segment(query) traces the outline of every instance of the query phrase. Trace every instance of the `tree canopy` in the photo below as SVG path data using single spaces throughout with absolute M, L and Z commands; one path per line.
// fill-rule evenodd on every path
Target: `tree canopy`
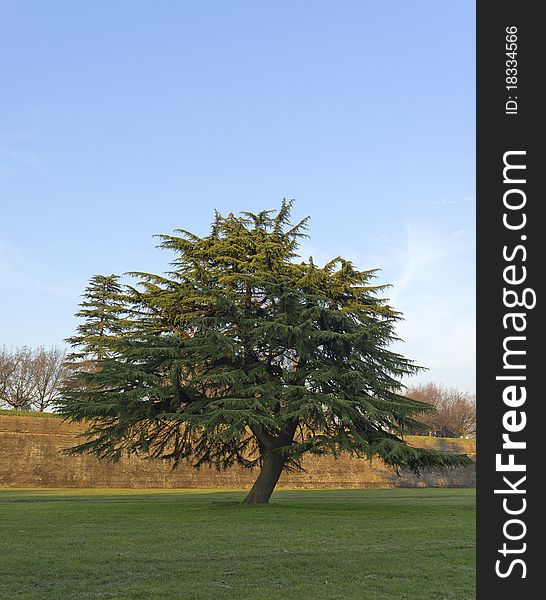
M 386 464 L 418 473 L 423 468 L 465 465 L 468 458 L 408 446 L 401 436 L 418 424 L 416 417 L 431 407 L 405 396 L 399 380 L 420 370 L 413 362 L 390 349 L 401 314 L 392 308 L 383 296 L 387 286 L 374 284 L 377 270 L 359 270 L 349 261 L 338 256 L 323 266 L 298 259 L 299 240 L 306 235 L 307 219 L 294 224 L 291 220 L 292 202 L 284 200 L 279 210 L 223 216 L 216 212 L 209 234 L 201 237 L 183 229 L 160 237 L 160 247 L 174 253 L 170 271 L 161 275 L 133 272 L 138 281 L 117 293 L 128 317 L 122 331 L 116 331 L 115 351 L 95 356 L 98 369 L 74 368 L 74 378 L 59 407 L 68 419 L 88 422 L 87 440 L 73 450 L 116 460 L 125 452 L 201 465 L 259 467 L 261 471 L 245 502 L 267 503 L 283 469 L 299 468 L 304 453 L 337 453 L 344 451 L 371 458 L 378 455 Z
M 84 321 L 77 328 L 77 334 L 64 340 L 78 350 L 67 356 L 69 361 L 81 363 L 82 359 L 92 362 L 101 360 L 116 354 L 115 347 L 119 338 L 130 329 L 130 321 L 126 319 L 128 307 L 127 300 L 123 292 L 124 288 L 119 282 L 119 275 L 96 275 L 92 277 L 83 294 L 83 299 L 80 305 L 80 309 L 75 315 Z

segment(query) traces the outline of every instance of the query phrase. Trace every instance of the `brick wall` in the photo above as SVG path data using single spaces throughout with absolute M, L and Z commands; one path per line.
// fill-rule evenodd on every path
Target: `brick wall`
M 151 488 L 249 488 L 257 474 L 236 466 L 227 471 L 219 472 L 212 468 L 195 469 L 183 463 L 174 471 L 168 462 L 123 457 L 116 465 L 88 455 L 70 456 L 62 454 L 62 450 L 77 443 L 76 437 L 82 430 L 81 426 L 64 422 L 60 419 L 5 415 L 0 415 L 0 487 Z M 339 458 L 309 456 L 304 459 L 305 472 L 283 473 L 279 486 L 299 488 L 432 487 L 473 487 L 475 483 L 475 466 L 445 472 L 431 471 L 419 477 L 405 474 L 400 477 L 377 459 L 371 464 L 368 460 L 353 458 L 347 455 Z M 475 459 L 475 439 L 448 439 L 425 437 L 407 437 L 411 444 L 450 452 L 465 453 Z

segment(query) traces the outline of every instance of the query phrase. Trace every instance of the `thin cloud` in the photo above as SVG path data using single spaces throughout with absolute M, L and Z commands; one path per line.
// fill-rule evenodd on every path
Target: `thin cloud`
M 442 235 L 433 229 L 421 225 L 407 224 L 404 245 L 395 247 L 383 262 L 390 263 L 389 271 L 397 270 L 389 302 L 404 314 L 404 320 L 397 325 L 397 334 L 405 341 L 395 345 L 395 349 L 429 370 L 415 379 L 425 381 L 432 380 L 468 390 L 475 390 L 475 309 L 474 302 L 475 288 L 472 257 L 474 253 L 472 238 L 466 235 L 466 230 L 459 230 L 450 235 Z
M 432 204 L 439 205 L 451 205 L 467 203 L 471 203 L 475 201 L 475 198 L 472 196 L 467 196 L 458 199 L 446 198 L 440 198 L 442 199 L 432 201 Z
M 429 268 L 431 264 L 443 258 L 447 251 L 437 243 L 432 235 L 418 232 L 412 224 L 406 224 L 406 238 L 405 249 L 400 255 L 400 262 L 402 266 L 402 273 L 394 282 L 391 300 L 394 304 L 405 291 L 410 286 L 416 275 Z
M 52 282 L 52 274 L 34 260 L 32 260 L 18 247 L 5 241 L 0 240 L 0 293 L 11 292 L 32 289 L 50 295 L 67 298 L 73 298 L 78 296 L 79 292 L 64 285 Z
M 6 146 L 0 146 L 0 158 L 1 160 L 0 165 L 5 162 L 10 163 L 15 163 L 33 171 L 41 176 L 46 176 L 47 172 L 44 166 L 36 156 L 31 153 L 14 149 Z

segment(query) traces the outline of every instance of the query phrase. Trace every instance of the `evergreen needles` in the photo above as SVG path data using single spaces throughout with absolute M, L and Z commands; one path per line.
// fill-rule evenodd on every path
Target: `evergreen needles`
M 211 464 L 223 469 L 237 463 L 246 467 L 261 466 L 260 474 L 246 502 L 267 502 L 283 469 L 298 468 L 303 453 L 334 453 L 346 451 L 371 458 L 378 455 L 386 464 L 418 472 L 424 468 L 464 465 L 469 459 L 408 446 L 401 437 L 406 429 L 416 426 L 416 417 L 431 407 L 403 396 L 400 378 L 420 370 L 414 363 L 388 348 L 396 338 L 395 324 L 402 316 L 381 296 L 387 286 L 374 285 L 375 270 L 359 271 L 350 261 L 337 257 L 322 267 L 297 260 L 299 240 L 305 235 L 307 219 L 293 225 L 290 219 L 292 202 L 284 200 L 278 211 L 246 212 L 239 216 L 216 214 L 209 234 L 202 238 L 184 230 L 160 237 L 160 247 L 175 253 L 171 271 L 163 275 L 135 272 L 136 286 L 121 286 L 116 276 L 94 276 L 85 294 L 80 315 L 85 321 L 70 341 L 77 350 L 71 355 L 73 376 L 59 408 L 71 420 L 88 422 L 88 439 L 73 451 L 96 453 L 99 457 L 117 459 L 123 451 L 179 461 L 186 458 L 196 466 Z

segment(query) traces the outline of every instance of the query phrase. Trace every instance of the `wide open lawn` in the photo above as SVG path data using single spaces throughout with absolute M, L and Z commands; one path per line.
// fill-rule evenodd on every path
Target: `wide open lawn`
M 276 491 L 269 506 L 256 507 L 239 505 L 244 493 L 189 490 L 4 490 L 0 490 L 0 599 L 103 600 L 107 599 L 192 600 L 332 600 L 472 600 L 475 596 L 474 574 L 475 490 L 430 489 Z

